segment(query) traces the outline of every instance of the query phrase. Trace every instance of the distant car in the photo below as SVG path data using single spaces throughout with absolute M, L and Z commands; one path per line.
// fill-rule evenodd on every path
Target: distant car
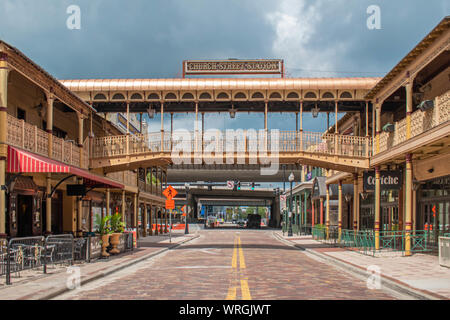
M 237 223 L 238 227 L 243 228 L 244 228 L 246 223 L 245 224 L 245 220 L 238 220 Z
M 247 217 L 248 221 L 247 224 L 247 228 L 261 228 L 261 216 L 258 214 L 249 214 Z

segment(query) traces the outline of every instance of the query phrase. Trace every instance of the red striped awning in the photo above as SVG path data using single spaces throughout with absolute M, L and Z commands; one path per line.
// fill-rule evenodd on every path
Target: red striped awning
M 99 176 L 82 169 L 78 168 L 26 151 L 10 146 L 8 146 L 8 151 L 7 172 L 12 173 L 63 173 L 72 174 L 84 178 L 84 183 L 87 185 L 101 187 L 124 189 L 124 185 L 118 183 L 104 177 Z

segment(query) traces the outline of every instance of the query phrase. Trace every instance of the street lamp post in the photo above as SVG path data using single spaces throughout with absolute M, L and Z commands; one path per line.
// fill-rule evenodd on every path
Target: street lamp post
M 292 225 L 292 217 L 293 205 L 292 192 L 293 182 L 295 178 L 293 172 L 290 173 L 288 180 L 289 178 L 290 186 L 290 204 L 289 221 L 289 225 L 288 236 L 293 236 Z
M 189 184 L 187 183 L 185 183 L 186 200 L 186 204 L 185 221 L 185 234 L 189 234 L 188 223 L 189 205 L 188 198 L 189 188 Z

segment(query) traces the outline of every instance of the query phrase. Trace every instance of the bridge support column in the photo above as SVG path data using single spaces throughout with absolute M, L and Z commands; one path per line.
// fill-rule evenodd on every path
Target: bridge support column
M 338 122 L 338 101 L 335 101 L 335 140 L 334 142 L 335 152 L 333 153 L 338 154 L 338 137 L 339 133 Z
M 342 182 L 340 179 L 338 186 L 338 191 L 339 189 L 338 196 L 338 241 L 339 243 L 341 239 L 342 227 L 342 213 L 343 207 L 342 209 L 343 204 L 342 189 Z
M 411 221 L 412 215 L 412 208 L 413 190 L 412 186 L 413 182 L 412 171 L 412 155 L 407 153 L 406 158 L 406 166 L 405 189 L 405 203 L 406 201 L 405 220 L 405 255 L 410 257 L 411 253 L 411 239 L 412 219 Z
M 381 194 L 380 173 L 380 167 L 378 166 L 376 167 L 375 168 L 375 227 L 375 249 L 379 251 L 380 245 L 380 220 L 381 198 Z
M 161 130 L 160 128 L 161 134 L 161 144 L 160 151 L 163 152 L 164 150 L 164 101 L 162 101 L 161 104 Z

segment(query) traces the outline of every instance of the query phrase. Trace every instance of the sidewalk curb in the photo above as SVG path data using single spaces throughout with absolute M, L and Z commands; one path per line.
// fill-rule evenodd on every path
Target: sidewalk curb
M 448 298 L 435 293 L 430 292 L 426 290 L 415 288 L 405 283 L 385 275 L 381 273 L 381 284 L 386 287 L 390 289 L 399 293 L 408 295 L 414 298 L 421 300 L 448 300 Z M 279 240 L 302 251 L 305 251 L 323 259 L 335 265 L 345 269 L 360 276 L 367 277 L 367 272 L 364 268 L 331 256 L 317 251 L 302 247 L 302 246 L 287 239 L 283 238 L 275 232 L 272 234 Z
M 158 255 L 169 250 L 176 248 L 185 243 L 193 240 L 198 238 L 200 235 L 196 234 L 192 238 L 186 239 L 169 247 L 160 250 L 143 256 L 134 260 L 121 264 L 117 267 L 113 267 L 107 270 L 82 280 L 81 281 L 80 285 L 84 285 L 88 283 L 99 279 L 124 269 L 140 262 Z M 65 286 L 63 287 L 65 288 L 57 289 L 42 297 L 39 297 L 38 300 L 49 300 L 71 290 Z

